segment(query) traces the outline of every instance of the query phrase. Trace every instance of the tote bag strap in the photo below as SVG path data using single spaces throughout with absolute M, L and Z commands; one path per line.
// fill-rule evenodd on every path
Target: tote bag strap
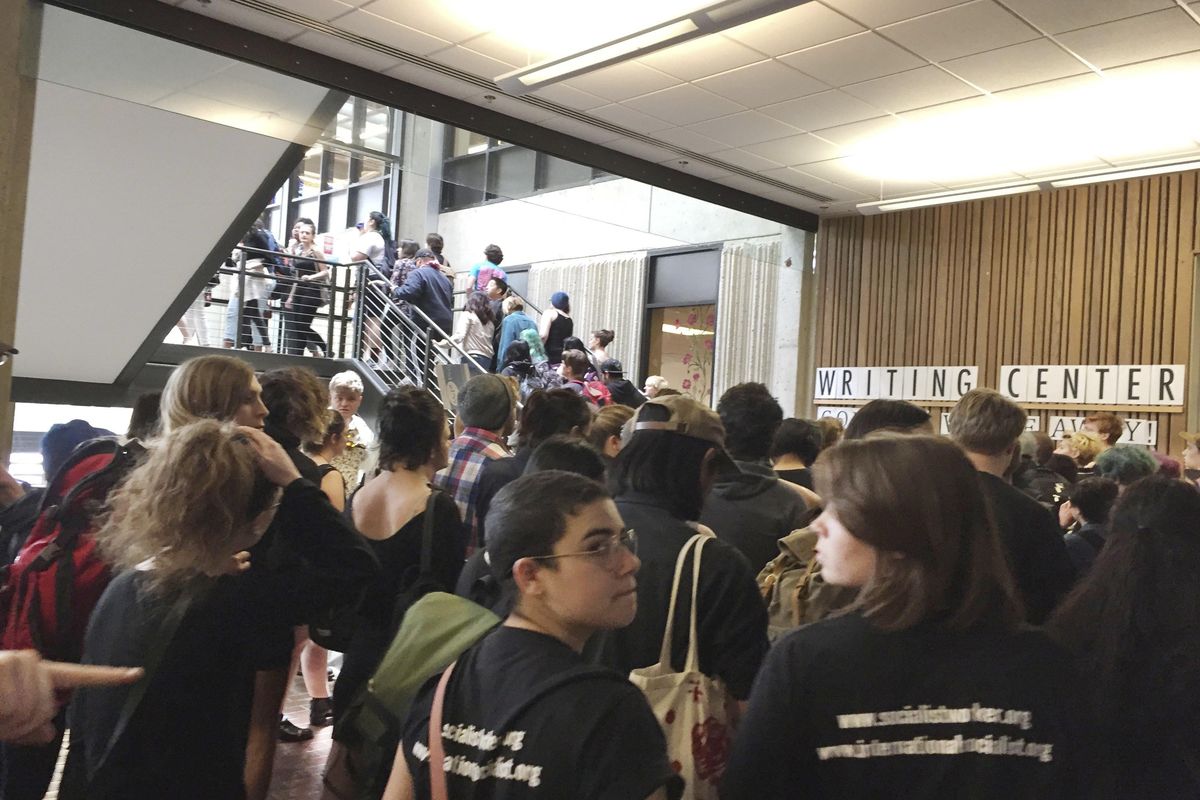
M 684 565 L 688 554 L 696 544 L 706 538 L 705 534 L 697 533 L 686 542 L 680 550 L 676 562 L 670 600 L 660 654 L 659 664 L 667 665 L 671 664 L 671 646 L 673 630 L 673 622 L 675 615 L 679 587 Z
M 702 536 L 694 547 L 689 640 L 688 650 L 684 672 L 699 672 L 698 653 L 697 613 L 698 587 L 699 583 L 702 552 L 704 546 L 710 537 Z
M 441 732 L 446 688 L 456 663 L 452 662 L 443 672 L 436 690 L 431 711 L 428 736 L 429 744 L 429 768 L 431 796 L 432 800 L 448 800 L 448 789 L 444 766 L 445 760 L 444 745 Z

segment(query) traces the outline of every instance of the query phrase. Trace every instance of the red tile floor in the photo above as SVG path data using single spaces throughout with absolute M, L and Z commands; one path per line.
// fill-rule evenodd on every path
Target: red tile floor
M 269 796 L 269 800 L 318 800 L 321 794 L 321 777 L 332 740 L 332 726 L 314 728 L 314 738 L 308 742 L 278 744 Z M 309 699 L 301 678 L 295 676 L 284 706 L 285 713 L 292 722 L 301 727 L 307 726 L 309 719 Z

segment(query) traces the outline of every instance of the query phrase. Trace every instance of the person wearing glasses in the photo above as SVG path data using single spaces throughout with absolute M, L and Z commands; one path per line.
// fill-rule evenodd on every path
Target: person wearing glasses
M 489 510 L 487 552 L 493 574 L 515 603 L 505 621 L 466 652 L 442 675 L 431 679 L 418 696 L 407 719 L 385 800 L 431 797 L 431 770 L 445 775 L 446 797 L 663 798 L 678 792 L 680 782 L 667 761 L 665 739 L 642 693 L 617 672 L 586 664 L 580 653 L 594 632 L 628 626 L 637 611 L 636 533 L 626 529 L 614 503 L 602 484 L 573 473 L 551 470 L 517 478 L 498 493 Z M 440 684 L 442 693 L 440 743 L 445 758 L 431 760 L 430 721 Z

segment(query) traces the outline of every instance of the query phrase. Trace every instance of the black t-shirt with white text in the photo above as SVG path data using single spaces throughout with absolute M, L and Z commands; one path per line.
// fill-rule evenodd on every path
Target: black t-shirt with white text
M 451 800 L 510 800 L 532 798 L 587 800 L 643 800 L 663 785 L 678 791 L 679 780 L 667 762 L 665 738 L 642 693 L 620 674 L 585 665 L 580 656 L 562 642 L 546 634 L 501 625 L 460 657 L 445 691 L 442 731 L 448 793 Z M 402 744 L 418 800 L 429 799 L 428 729 L 432 703 L 438 680 L 436 676 L 422 688 L 404 725 Z M 529 702 L 541 687 L 571 671 L 587 673 L 557 686 Z
M 1077 690 L 1079 681 L 1068 655 L 1039 631 L 952 632 L 926 623 L 898 633 L 881 631 L 856 612 L 809 625 L 786 636 L 773 647 L 754 685 L 749 707 L 741 722 L 721 789 L 722 800 L 816 798 L 932 800 L 946 798 L 985 800 L 1064 798 L 1076 796 L 1077 771 L 1084 738 Z

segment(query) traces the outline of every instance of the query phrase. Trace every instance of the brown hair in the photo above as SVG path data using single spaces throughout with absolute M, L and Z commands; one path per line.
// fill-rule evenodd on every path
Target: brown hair
M 628 406 L 617 404 L 613 404 L 600 409 L 593 420 L 587 438 L 588 442 L 598 451 L 603 452 L 605 444 L 611 436 L 621 436 L 622 430 L 625 424 L 635 413 L 634 409 Z
M 571 370 L 576 379 L 582 380 L 590 365 L 590 362 L 587 357 L 582 351 L 576 350 L 565 350 L 562 355 L 562 363 Z
M 859 440 L 848 440 L 824 453 L 813 468 L 818 493 L 851 534 L 881 550 L 875 573 L 862 590 L 854 606 L 882 630 L 902 630 L 929 620 L 951 630 L 968 630 L 987 625 L 1013 630 L 1024 616 L 975 468 L 955 444 L 941 437 L 880 432 Z
M 1106 441 L 1110 445 L 1115 445 L 1122 435 L 1124 424 L 1124 419 L 1115 413 L 1109 412 L 1095 412 L 1084 417 L 1084 424 L 1091 423 L 1096 427 L 1097 431 Z
M 839 419 L 832 417 L 821 417 L 816 422 L 821 432 L 821 450 L 823 451 L 836 444 L 840 441 L 844 432 L 844 427 L 842 423 Z
M 949 414 L 948 427 L 950 435 L 968 451 L 985 455 L 999 455 L 1013 445 L 1025 429 L 1027 422 L 1026 413 L 1016 404 L 996 391 L 989 389 L 974 389 L 965 393 Z
M 268 420 L 273 424 L 288 431 L 302 441 L 316 441 L 323 438 L 326 430 L 326 414 L 329 404 L 328 386 L 307 368 L 289 367 L 269 371 L 263 374 L 260 380 L 262 387 L 262 399 L 269 412 Z
M 302 442 L 302 450 L 306 453 L 312 455 L 319 454 L 336 436 L 343 435 L 346 429 L 346 424 L 340 413 L 331 409 L 326 411 L 325 429 L 323 438 Z
M 223 355 L 194 357 L 178 366 L 170 375 L 164 388 L 160 403 L 160 433 L 166 435 L 174 429 L 205 418 L 225 421 L 233 419 L 240 407 L 251 400 L 250 389 L 255 370 L 247 363 L 237 358 Z
M 276 493 L 275 488 L 258 469 L 256 451 L 234 423 L 202 420 L 173 429 L 161 437 L 141 463 L 109 498 L 109 511 L 95 537 L 102 556 L 117 569 L 130 569 L 153 557 L 155 565 L 148 575 L 152 589 L 178 588 L 183 581 L 205 574 L 218 574 L 223 570 L 238 543 L 244 541 L 257 517 L 268 508 Z

